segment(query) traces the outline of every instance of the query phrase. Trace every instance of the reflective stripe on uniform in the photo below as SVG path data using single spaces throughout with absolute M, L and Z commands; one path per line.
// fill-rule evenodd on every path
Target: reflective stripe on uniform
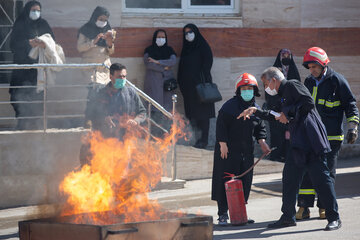
M 313 87 L 312 97 L 314 100 L 315 103 L 316 101 L 317 91 L 318 87 L 316 86 Z
M 351 122 L 352 121 L 358 123 L 359 123 L 359 117 L 357 116 L 353 116 L 348 118 L 347 117 L 347 122 Z
M 315 195 L 316 192 L 315 189 L 299 189 L 299 194 L 302 195 Z
M 318 99 L 318 104 L 321 105 L 325 105 L 325 106 L 330 108 L 339 106 L 341 105 L 340 101 L 336 101 L 332 102 L 326 101 L 323 99 Z
M 327 136 L 327 138 L 330 142 L 332 140 L 343 141 L 344 139 L 344 135 L 339 135 L 335 136 Z

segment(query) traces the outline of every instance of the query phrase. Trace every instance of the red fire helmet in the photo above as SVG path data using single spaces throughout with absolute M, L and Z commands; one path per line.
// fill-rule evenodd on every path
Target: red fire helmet
M 256 78 L 251 74 L 247 73 L 244 73 L 237 77 L 237 78 L 235 82 L 235 90 L 237 91 L 238 88 L 244 86 L 253 86 L 254 88 L 255 97 L 256 96 L 260 96 L 259 92 L 258 85 Z
M 303 59 L 303 66 L 308 69 L 309 68 L 308 65 L 310 63 L 315 63 L 319 64 L 323 67 L 325 67 L 330 61 L 325 51 L 322 49 L 318 47 L 311 47 L 313 48 L 309 48 L 306 52 Z
M 239 88 L 238 87 L 250 85 L 251 86 L 258 87 L 257 81 L 255 77 L 252 75 L 248 73 L 244 73 L 239 76 L 238 76 L 236 80 L 235 89 Z

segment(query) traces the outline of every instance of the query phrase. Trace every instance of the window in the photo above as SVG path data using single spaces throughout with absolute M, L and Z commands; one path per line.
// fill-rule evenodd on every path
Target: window
M 200 14 L 205 13 L 239 13 L 240 0 L 150 0 L 123 0 L 123 12 L 146 13 L 196 13 Z

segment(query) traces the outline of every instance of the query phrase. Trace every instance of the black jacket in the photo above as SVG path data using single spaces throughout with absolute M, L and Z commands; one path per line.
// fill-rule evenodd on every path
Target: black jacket
M 306 87 L 300 82 L 296 80 L 283 80 L 280 85 L 278 93 L 282 100 L 282 111 L 286 116 L 289 121 L 290 138 L 290 142 L 293 149 L 298 149 L 306 153 L 313 152 L 316 156 L 330 151 L 330 144 L 326 137 L 326 132 L 325 127 L 321 121 L 320 117 L 315 108 L 314 100 Z M 268 111 L 258 110 L 254 115 L 266 119 L 275 119 Z M 304 163 L 307 159 L 301 159 Z
M 311 75 L 305 79 L 304 85 L 309 89 L 316 104 L 315 105 L 327 130 L 329 140 L 336 140 L 341 141 L 344 139 L 343 130 L 343 115 L 345 114 L 348 122 L 354 122 L 359 123 L 359 112 L 357 107 L 355 98 L 346 79 L 340 74 L 329 67 L 327 67 L 326 75 L 317 87 L 316 80 Z
M 255 103 L 247 104 L 238 97 L 234 97 L 225 103 L 219 111 L 219 112 L 216 124 L 216 142 L 214 154 L 214 161 L 212 183 L 212 200 L 219 200 L 223 201 L 225 199 L 224 192 L 224 172 L 232 173 L 237 175 L 242 173 L 248 169 L 242 169 L 242 166 L 247 166 L 252 164 L 254 160 L 253 150 L 254 152 L 254 138 L 257 140 L 262 139 L 266 139 L 266 131 L 264 121 L 254 116 L 247 120 L 237 119 L 238 115 L 249 106 L 255 106 Z M 228 156 L 227 160 L 221 159 L 221 155 L 219 142 L 226 142 L 228 147 Z M 244 191 L 249 190 L 250 189 L 244 189 Z

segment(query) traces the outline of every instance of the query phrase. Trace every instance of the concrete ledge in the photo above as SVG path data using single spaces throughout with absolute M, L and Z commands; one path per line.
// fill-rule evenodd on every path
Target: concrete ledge
M 173 181 L 172 182 L 171 178 L 166 177 L 162 177 L 161 180 L 153 190 L 153 191 L 164 190 L 171 190 L 180 189 L 184 188 L 186 181 L 181 179 L 176 179 Z

